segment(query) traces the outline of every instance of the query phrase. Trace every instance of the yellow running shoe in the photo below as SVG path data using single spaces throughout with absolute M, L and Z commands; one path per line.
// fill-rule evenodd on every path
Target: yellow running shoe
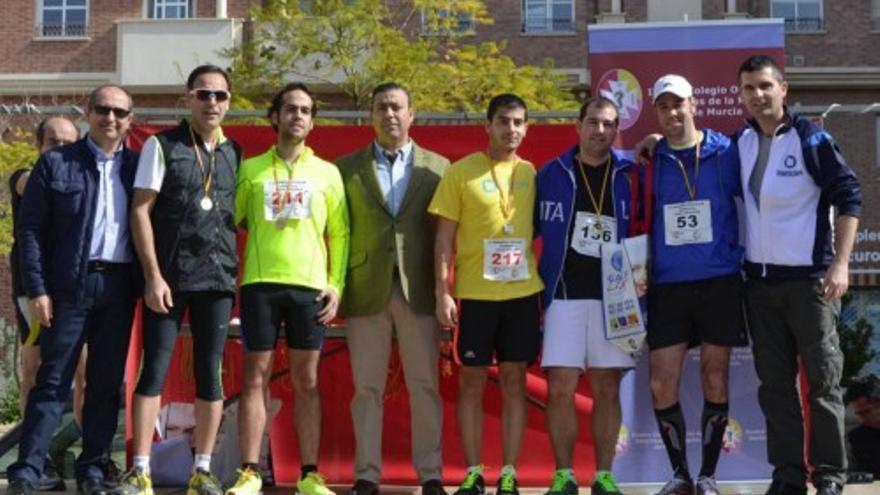
M 234 485 L 225 491 L 226 495 L 259 495 L 261 492 L 262 482 L 260 473 L 249 468 L 238 470 L 238 477 Z
M 189 480 L 186 495 L 223 495 L 223 491 L 218 480 L 208 471 L 197 468 L 192 474 Z
M 335 493 L 326 486 L 325 479 L 322 475 L 316 472 L 310 472 L 303 478 L 298 481 L 296 486 L 298 495 L 335 495 Z
M 119 482 L 118 489 L 123 495 L 153 495 L 152 482 L 149 474 L 143 468 L 135 467 L 130 470 L 123 475 Z

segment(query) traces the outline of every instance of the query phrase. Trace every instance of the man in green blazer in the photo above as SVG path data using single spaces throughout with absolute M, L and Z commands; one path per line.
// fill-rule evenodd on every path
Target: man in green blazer
M 354 485 L 350 495 L 377 495 L 381 472 L 383 398 L 393 334 L 397 340 L 411 406 L 412 458 L 425 495 L 443 495 L 441 445 L 442 423 L 442 400 L 439 394 L 438 368 L 440 331 L 435 315 L 433 260 L 434 221 L 426 210 L 442 175 L 450 163 L 446 158 L 418 146 L 409 137 L 408 131 L 414 117 L 410 96 L 405 88 L 393 82 L 379 85 L 372 91 L 371 122 L 377 137 L 366 148 L 338 160 L 350 211 L 351 245 L 348 271 L 340 314 L 345 317 L 355 391 L 351 406 L 356 443 Z

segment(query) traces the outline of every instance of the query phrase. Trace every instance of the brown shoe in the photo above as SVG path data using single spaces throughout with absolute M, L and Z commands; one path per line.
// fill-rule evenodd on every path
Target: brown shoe
M 423 482 L 421 486 L 421 495 L 447 495 L 447 493 L 444 489 L 441 481 L 437 479 L 434 479 Z
M 362 479 L 358 479 L 352 487 L 348 495 L 379 495 L 379 485 L 371 481 Z

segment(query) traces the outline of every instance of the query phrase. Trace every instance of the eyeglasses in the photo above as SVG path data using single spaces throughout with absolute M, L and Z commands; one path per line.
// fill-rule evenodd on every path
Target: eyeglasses
M 116 119 L 123 119 L 127 117 L 131 114 L 131 110 L 122 108 L 102 105 L 95 105 L 92 107 L 92 111 L 97 114 L 103 116 L 107 116 L 112 112 Z
M 201 89 L 195 89 L 190 91 L 190 94 L 195 96 L 199 101 L 209 101 L 213 99 L 217 102 L 222 102 L 226 101 L 230 98 L 231 94 L 229 91 L 223 90 Z

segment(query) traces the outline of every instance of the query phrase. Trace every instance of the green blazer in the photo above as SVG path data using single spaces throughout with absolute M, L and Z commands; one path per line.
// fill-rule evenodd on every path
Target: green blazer
M 397 216 L 393 217 L 382 195 L 376 176 L 376 168 L 372 143 L 366 148 L 341 158 L 336 161 L 343 179 L 350 217 L 351 240 L 348 271 L 340 309 L 341 316 L 366 316 L 375 314 L 385 309 L 390 297 L 394 273 L 394 260 L 396 256 L 404 296 L 414 311 L 421 314 L 432 315 L 435 310 L 433 253 L 435 221 L 426 211 L 441 177 L 450 163 L 444 157 L 415 145 L 413 149 L 413 172 Z

